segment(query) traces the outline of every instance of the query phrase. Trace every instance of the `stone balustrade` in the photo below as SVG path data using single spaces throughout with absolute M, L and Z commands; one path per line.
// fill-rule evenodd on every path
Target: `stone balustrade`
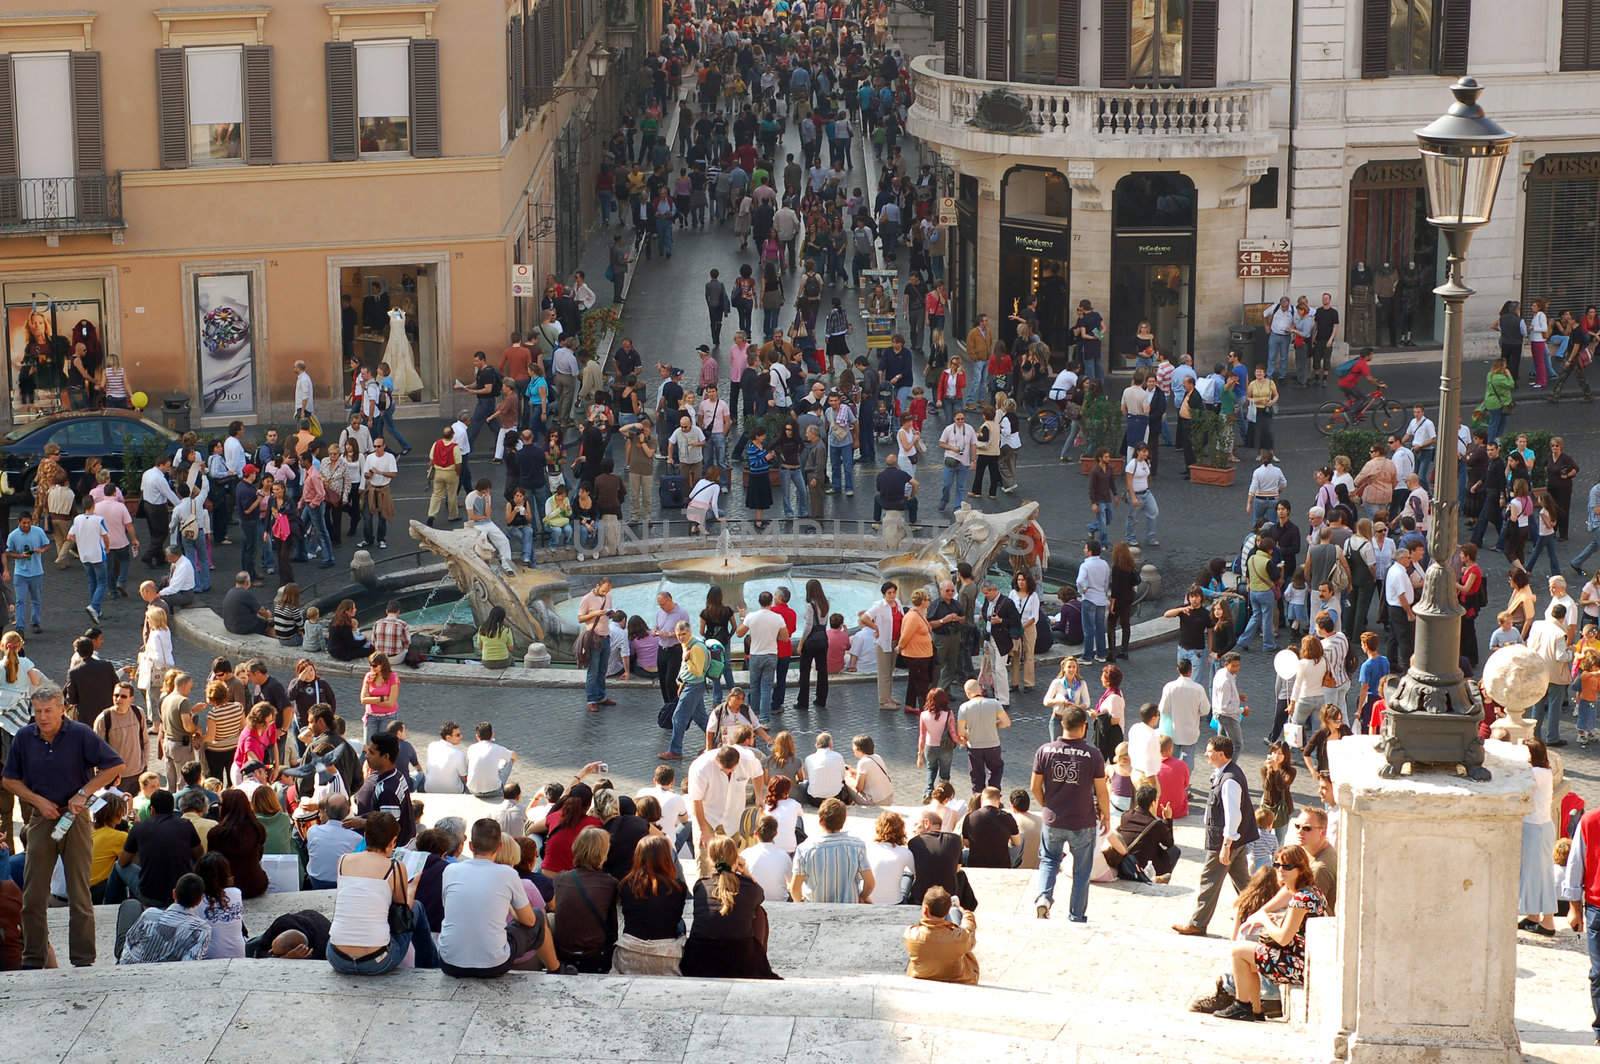
M 912 61 L 914 100 L 907 127 L 913 135 L 940 147 L 1006 154 L 1043 154 L 1079 158 L 1129 158 L 1214 157 L 1267 154 L 1275 150 L 1277 139 L 1270 126 L 1268 86 L 1255 84 L 1239 84 L 1209 88 L 1119 89 L 993 82 L 945 73 L 943 56 L 927 54 Z M 1002 132 L 973 125 L 983 96 L 1002 88 L 1018 98 L 1033 128 L 1029 131 Z

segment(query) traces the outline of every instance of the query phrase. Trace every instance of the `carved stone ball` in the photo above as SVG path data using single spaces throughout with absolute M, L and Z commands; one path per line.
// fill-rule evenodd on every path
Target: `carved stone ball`
M 1517 717 L 1546 695 L 1548 683 L 1549 665 L 1539 654 L 1523 644 L 1512 644 L 1500 648 L 1491 654 L 1483 669 L 1482 687 L 1487 696 L 1506 710 L 1509 715 Z

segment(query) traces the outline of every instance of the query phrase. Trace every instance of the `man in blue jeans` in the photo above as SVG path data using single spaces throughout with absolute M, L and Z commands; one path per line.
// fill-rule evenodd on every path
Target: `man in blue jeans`
M 31 611 L 33 632 L 41 631 L 43 576 L 42 556 L 51 548 L 50 539 L 43 529 L 35 527 L 31 513 L 24 512 L 19 518 L 17 527 L 7 537 L 5 553 L 10 562 L 11 574 L 16 597 L 15 621 L 19 632 Z
M 762 591 L 758 598 L 759 608 L 745 616 L 734 636 L 748 638 L 747 666 L 749 675 L 750 698 L 758 718 L 763 725 L 770 723 L 773 704 L 773 693 L 777 677 L 779 642 L 788 635 L 787 625 L 782 616 L 772 610 L 773 596 L 770 591 Z
M 1569 924 L 1573 931 L 1584 931 L 1590 964 L 1589 983 L 1591 1003 L 1594 1013 L 1592 1024 L 1596 1045 L 1600 1045 L 1600 809 L 1584 814 L 1573 834 L 1572 846 L 1559 889 L 1560 898 L 1569 903 Z
M 1043 823 L 1035 905 L 1036 917 L 1047 920 L 1053 905 L 1055 884 L 1065 851 L 1071 851 L 1072 885 L 1069 906 L 1069 921 L 1085 923 L 1097 825 L 1100 833 L 1110 832 L 1110 805 L 1104 760 L 1099 750 L 1084 739 L 1088 720 L 1085 709 L 1073 705 L 1063 715 L 1063 736 L 1041 746 L 1035 754 L 1030 789 L 1033 798 L 1040 804 Z
M 611 594 L 611 581 L 608 576 L 601 576 L 592 590 L 580 599 L 577 621 L 587 629 L 579 634 L 587 643 L 587 657 L 585 690 L 586 710 L 591 713 L 597 713 L 602 705 L 616 705 L 615 701 L 607 696 L 605 682 L 609 656 L 610 613 L 613 609 Z
M 675 761 L 682 760 L 684 739 L 691 722 L 705 729 L 708 721 L 705 705 L 706 674 L 709 663 L 709 653 L 705 644 L 694 637 L 690 623 L 686 619 L 676 622 L 674 632 L 680 651 L 677 657 L 681 664 L 676 674 L 678 696 L 671 713 L 671 738 L 668 750 L 658 755 L 661 760 Z

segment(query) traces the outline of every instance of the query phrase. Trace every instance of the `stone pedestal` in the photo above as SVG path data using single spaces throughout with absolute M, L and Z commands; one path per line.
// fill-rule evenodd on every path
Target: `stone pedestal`
M 1328 745 L 1338 807 L 1339 903 L 1333 942 L 1309 951 L 1312 1021 L 1337 1060 L 1360 1064 L 1510 1064 L 1521 1059 L 1519 1038 L 1514 1025 L 1516 916 L 1522 818 L 1529 808 L 1532 780 L 1525 748 L 1490 740 L 1484 761 L 1493 778 L 1480 784 L 1439 772 L 1383 780 L 1376 736 L 1358 736 Z

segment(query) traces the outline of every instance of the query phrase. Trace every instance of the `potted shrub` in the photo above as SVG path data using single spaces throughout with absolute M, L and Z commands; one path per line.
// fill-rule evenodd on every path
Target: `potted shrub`
M 1227 486 L 1234 484 L 1235 470 L 1231 460 L 1231 435 L 1233 431 L 1231 424 L 1218 413 L 1210 410 L 1203 410 L 1191 420 L 1189 429 L 1195 460 L 1189 468 L 1190 479 L 1193 483 Z
M 1110 398 L 1101 395 L 1093 397 L 1084 402 L 1082 420 L 1087 447 L 1080 460 L 1080 473 L 1088 475 L 1094 463 L 1094 456 L 1103 448 L 1111 453 L 1111 472 L 1120 478 L 1124 469 L 1124 457 L 1123 446 L 1125 434 L 1125 425 L 1120 409 Z
M 121 478 L 121 487 L 131 513 L 140 496 L 142 477 L 146 471 L 155 465 L 169 445 L 163 438 L 151 434 L 141 436 L 131 443 L 124 439 L 124 467 Z

